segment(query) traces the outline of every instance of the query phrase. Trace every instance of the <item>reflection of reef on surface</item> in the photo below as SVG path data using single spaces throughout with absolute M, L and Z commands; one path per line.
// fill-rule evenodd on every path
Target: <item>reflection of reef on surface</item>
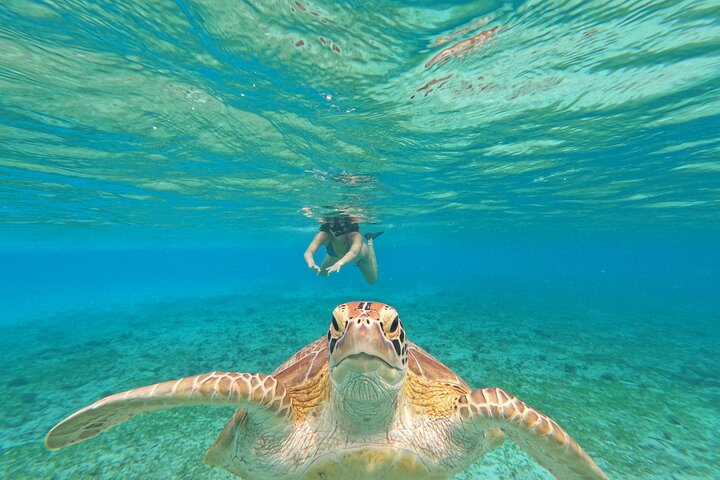
M 443 49 L 432 57 L 424 66 L 427 69 L 433 67 L 441 67 L 452 59 L 461 60 L 488 43 L 499 33 L 504 31 L 507 27 L 494 26 L 464 40 L 458 41 L 450 46 Z M 479 76 L 477 84 L 474 80 L 460 77 L 455 79 L 452 88 L 454 94 L 463 96 L 474 93 L 478 93 L 495 86 L 495 83 L 483 81 L 485 76 Z M 453 77 L 458 72 L 454 72 L 447 75 L 435 78 L 428 81 L 416 90 L 409 98 L 413 100 L 420 95 L 426 97 L 435 91 L 442 89 Z M 439 46 L 455 40 L 468 32 L 473 32 L 491 21 L 491 17 L 484 17 L 474 21 L 468 26 L 460 29 L 446 36 L 438 37 L 431 46 Z
M 466 40 L 461 41 L 451 46 L 444 49 L 437 54 L 425 64 L 425 68 L 429 68 L 435 65 L 441 66 L 452 58 L 461 59 L 470 53 L 478 49 L 495 37 L 496 34 L 504 31 L 506 27 L 499 29 L 495 26 L 476 35 Z
M 492 16 L 486 16 L 475 20 L 471 22 L 469 26 L 461 28 L 451 33 L 446 36 L 440 36 L 435 39 L 431 45 L 433 47 L 440 46 L 446 43 L 453 41 L 462 35 L 466 33 L 471 32 L 480 28 L 486 25 L 492 20 Z

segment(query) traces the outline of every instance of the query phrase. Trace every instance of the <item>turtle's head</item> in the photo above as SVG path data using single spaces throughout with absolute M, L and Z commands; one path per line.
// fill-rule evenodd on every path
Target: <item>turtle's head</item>
M 371 401 L 375 395 L 381 396 L 398 391 L 405 377 L 407 366 L 407 349 L 405 333 L 397 313 L 393 307 L 377 302 L 350 302 L 338 306 L 334 309 L 328 335 L 329 366 L 332 381 L 336 389 L 342 390 L 345 398 L 352 398 L 355 394 Z

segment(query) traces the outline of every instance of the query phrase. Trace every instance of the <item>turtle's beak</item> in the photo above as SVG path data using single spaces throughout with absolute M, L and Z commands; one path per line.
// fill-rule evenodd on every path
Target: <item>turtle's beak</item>
M 362 371 L 371 371 L 380 367 L 382 362 L 392 369 L 402 370 L 404 366 L 401 359 L 396 353 L 392 343 L 387 339 L 382 330 L 380 323 L 365 316 L 362 316 L 347 323 L 344 335 L 338 340 L 330 360 L 330 366 L 334 367 L 344 362 L 348 361 Z

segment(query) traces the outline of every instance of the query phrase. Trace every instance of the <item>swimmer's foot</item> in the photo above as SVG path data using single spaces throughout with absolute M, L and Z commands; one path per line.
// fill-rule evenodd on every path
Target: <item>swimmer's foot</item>
M 365 237 L 366 240 L 372 240 L 378 237 L 385 232 L 383 231 L 379 231 L 381 232 L 371 233 L 365 233 L 364 237 Z

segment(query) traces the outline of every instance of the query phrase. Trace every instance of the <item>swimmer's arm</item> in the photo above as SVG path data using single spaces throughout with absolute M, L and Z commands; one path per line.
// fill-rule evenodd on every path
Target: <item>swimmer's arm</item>
M 321 269 L 315 264 L 314 255 L 320 246 L 324 244 L 329 240 L 330 234 L 326 232 L 322 231 L 318 232 L 307 248 L 304 254 L 304 258 L 309 268 L 318 271 Z

